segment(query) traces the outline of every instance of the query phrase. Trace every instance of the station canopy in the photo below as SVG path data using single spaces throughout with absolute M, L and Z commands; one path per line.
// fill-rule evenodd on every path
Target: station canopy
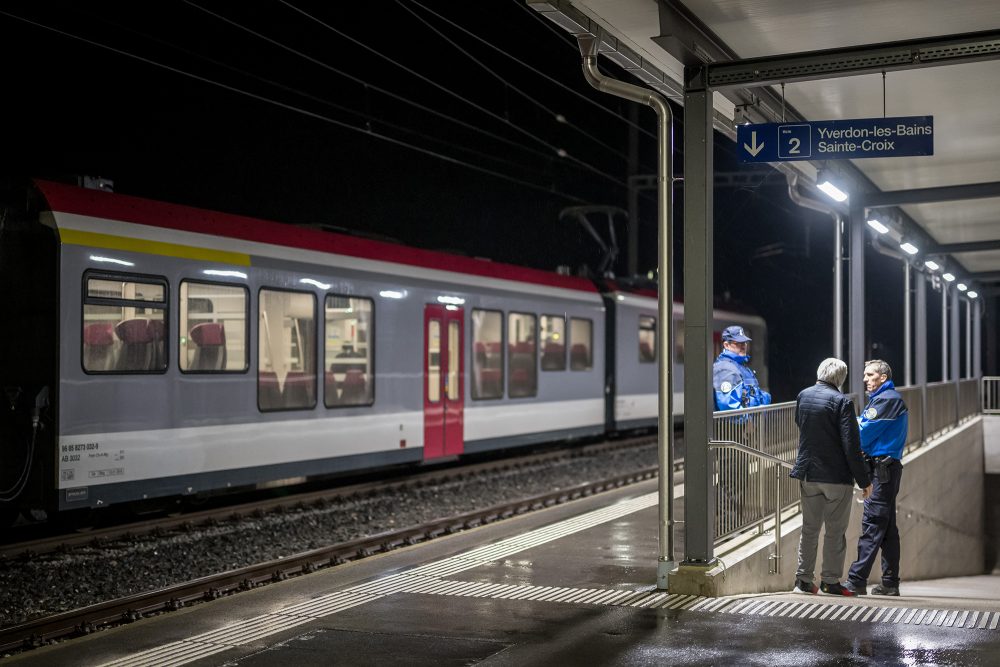
M 954 59 L 941 66 L 895 66 L 889 55 L 884 74 L 871 68 L 855 76 L 788 78 L 783 91 L 777 76 L 765 85 L 721 89 L 715 94 L 716 128 L 733 138 L 736 123 L 780 122 L 783 98 L 786 118 L 809 121 L 933 115 L 933 156 L 856 159 L 837 166 L 864 180 L 868 188 L 898 195 L 911 190 L 910 201 L 884 210 L 897 243 L 917 226 L 923 242 L 917 260 L 935 259 L 972 288 L 991 296 L 1000 290 L 1000 52 L 1000 4 L 993 0 L 966 0 L 958 4 L 930 0 L 684 0 L 527 0 L 529 5 L 571 33 L 590 32 L 601 37 L 601 51 L 641 81 L 682 103 L 684 64 L 767 58 L 775 59 L 833 49 L 845 49 L 849 58 L 876 56 L 875 47 L 900 42 L 921 42 Z M 828 163 L 818 160 L 780 164 L 783 170 L 796 169 L 809 184 Z M 951 46 L 944 37 L 965 37 Z

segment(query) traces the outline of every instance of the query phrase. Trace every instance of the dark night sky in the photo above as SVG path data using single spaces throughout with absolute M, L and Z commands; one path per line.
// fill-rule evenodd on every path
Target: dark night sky
M 414 246 L 450 250 L 543 269 L 597 262 L 597 247 L 577 225 L 558 221 L 562 207 L 586 203 L 626 207 L 628 103 L 592 90 L 583 80 L 575 44 L 518 0 L 490 0 L 462 5 L 408 0 L 375 3 L 283 2 L 213 3 L 199 2 L 129 3 L 6 2 L 0 9 L 0 58 L 4 59 L 4 177 L 65 178 L 84 173 L 113 179 L 117 192 L 297 224 L 323 225 L 392 238 Z M 793 399 L 831 347 L 832 224 L 829 217 L 794 206 L 787 197 L 784 178 L 769 168 L 738 166 L 733 143 L 717 136 L 717 171 L 752 173 L 748 186 L 716 190 L 716 293 L 720 299 L 758 311 L 769 323 L 771 384 L 778 400 Z M 902 292 L 901 264 L 872 253 L 869 257 L 870 337 L 893 366 L 902 365 L 901 305 L 893 312 Z M 640 270 L 655 266 L 655 204 L 650 196 L 642 201 Z M 653 112 L 640 108 L 640 172 L 649 173 L 655 163 Z M 529 65 L 511 60 L 446 21 L 457 24 Z M 419 15 L 454 43 L 447 41 L 413 15 Z M 604 72 L 623 76 L 602 59 Z M 931 380 L 940 366 L 931 358 Z M 682 241 L 678 209 L 677 248 Z

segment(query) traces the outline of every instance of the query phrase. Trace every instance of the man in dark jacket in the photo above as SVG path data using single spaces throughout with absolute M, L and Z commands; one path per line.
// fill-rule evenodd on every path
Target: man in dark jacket
M 800 431 L 798 456 L 790 476 L 800 480 L 802 515 L 803 519 L 799 547 L 795 591 L 812 594 L 820 590 L 829 594 L 850 596 L 855 593 L 840 581 L 846 554 L 846 529 L 849 521 L 854 481 L 862 490 L 866 499 L 872 490 L 868 469 L 861 451 L 861 443 L 853 402 L 839 390 L 847 374 L 846 364 L 839 359 L 827 358 L 818 366 L 816 384 L 799 393 L 796 405 L 796 422 Z M 813 582 L 819 531 L 825 523 L 825 529 L 821 582 L 819 589 Z

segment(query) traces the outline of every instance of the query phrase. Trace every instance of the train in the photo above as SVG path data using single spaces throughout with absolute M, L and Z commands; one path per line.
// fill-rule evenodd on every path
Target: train
M 415 248 L 399 244 L 134 197 L 52 181 L 33 180 L 22 205 L 7 207 L 0 232 L 0 296 L 7 316 L 0 335 L 0 509 L 6 521 L 133 503 L 198 498 L 231 491 L 292 484 L 341 473 L 420 465 L 482 452 L 655 428 L 657 417 L 657 303 L 655 290 Z M 715 312 L 716 346 L 723 327 L 740 323 L 754 339 L 755 366 L 766 386 L 766 325 L 757 314 Z M 683 412 L 683 307 L 673 304 L 676 408 Z

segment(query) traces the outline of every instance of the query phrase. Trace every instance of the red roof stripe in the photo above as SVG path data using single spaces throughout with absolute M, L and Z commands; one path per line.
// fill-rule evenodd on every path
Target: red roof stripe
M 36 184 L 54 211 L 77 214 L 268 244 L 323 252 L 419 267 L 596 293 L 596 287 L 587 279 L 528 268 L 421 249 L 280 223 L 78 187 L 36 179 Z

